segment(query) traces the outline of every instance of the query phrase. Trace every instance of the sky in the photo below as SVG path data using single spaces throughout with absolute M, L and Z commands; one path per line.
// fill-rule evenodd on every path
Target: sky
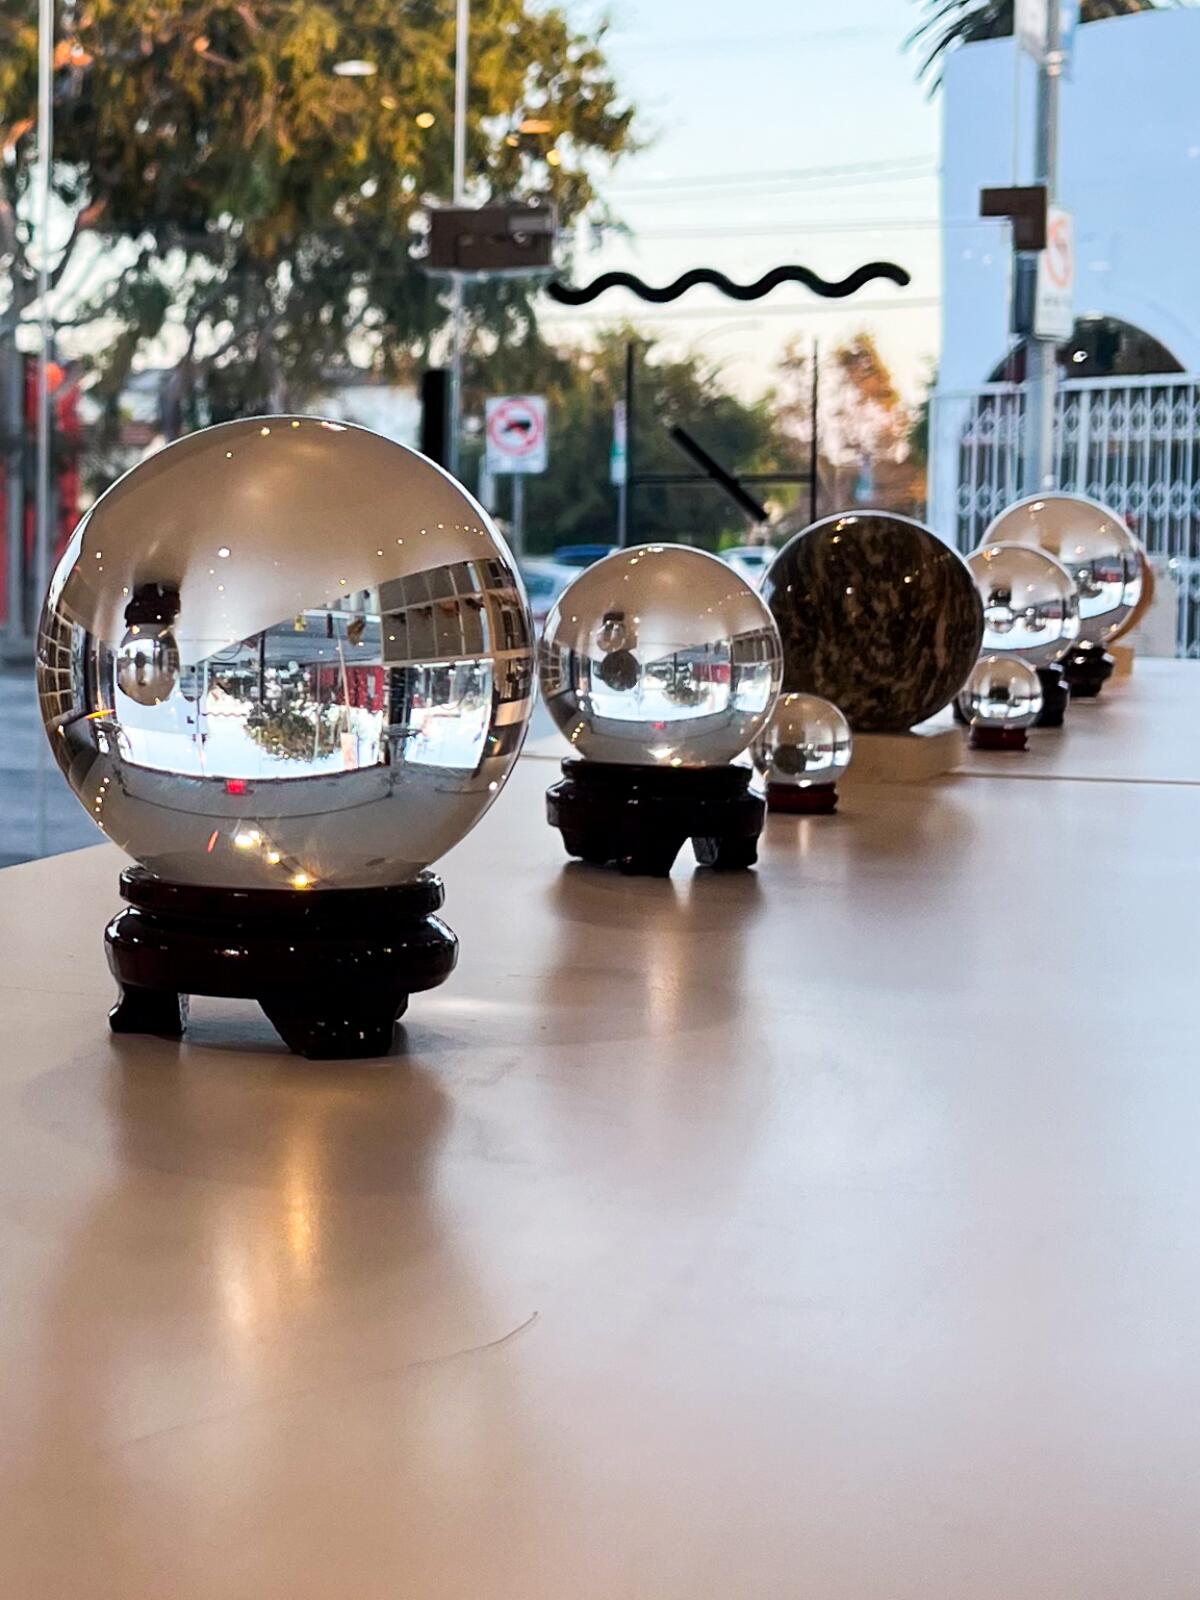
M 613 213 L 633 232 L 630 240 L 610 237 L 577 256 L 577 280 L 620 266 L 653 283 L 666 283 L 691 266 L 711 265 L 744 282 L 783 262 L 805 264 L 833 278 L 870 259 L 893 259 L 913 274 L 909 289 L 876 282 L 841 304 L 817 299 L 798 285 L 783 285 L 763 301 L 744 306 L 702 288 L 657 311 L 616 290 L 582 311 L 546 310 L 543 326 L 565 340 L 627 316 L 681 347 L 696 347 L 720 362 L 728 384 L 750 396 L 768 387 L 782 347 L 794 337 L 831 344 L 862 327 L 870 328 L 906 394 L 919 394 L 938 352 L 940 107 L 915 80 L 916 57 L 901 45 L 919 15 L 910 0 L 840 0 L 836 6 L 801 0 L 619 0 L 567 0 L 567 11 L 588 30 L 605 14 L 613 23 L 604 45 L 618 80 L 638 109 L 648 148 L 623 161 L 601 187 Z

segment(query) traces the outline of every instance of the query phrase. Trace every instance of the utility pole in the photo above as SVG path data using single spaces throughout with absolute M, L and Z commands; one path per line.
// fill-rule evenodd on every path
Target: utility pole
M 634 488 L 635 460 L 636 373 L 638 340 L 631 339 L 626 343 L 624 377 L 625 448 L 625 477 L 620 507 L 618 542 L 621 547 L 627 547 L 633 542 L 634 516 L 633 492 Z
M 466 161 L 469 70 L 469 0 L 456 0 L 453 177 L 453 202 L 457 207 L 466 203 Z M 451 281 L 452 338 L 449 433 L 446 464 L 451 474 L 458 474 L 462 407 L 462 383 L 465 327 L 464 304 L 464 282 L 461 272 L 454 272 Z
M 1026 365 L 1025 464 L 1025 492 L 1033 493 L 1054 487 L 1054 431 L 1058 338 L 1040 336 L 1035 332 L 1028 341 Z M 1045 48 L 1039 65 L 1036 109 L 1035 182 L 1045 185 L 1047 204 L 1056 200 L 1059 111 L 1059 89 L 1063 65 L 1061 29 L 1061 0 L 1047 0 Z
M 37 158 L 38 209 L 37 214 L 38 247 L 39 347 L 37 362 L 34 588 L 32 624 L 36 639 L 37 620 L 48 586 L 51 549 L 50 464 L 50 438 L 51 418 L 49 376 L 52 335 L 50 296 L 49 231 L 52 175 L 53 129 L 53 63 L 55 43 L 55 17 L 53 0 L 39 0 L 39 56 Z
M 513 553 L 519 560 L 524 555 L 525 541 L 525 486 L 523 473 L 513 473 L 512 478 L 512 543 Z
M 34 586 L 30 627 L 36 656 L 40 612 L 48 589 L 52 533 L 51 500 L 51 417 L 49 371 L 52 336 L 49 245 L 54 125 L 53 120 L 53 84 L 55 40 L 55 0 L 39 0 L 38 105 L 37 150 L 38 206 L 36 217 L 39 251 L 37 276 L 40 341 L 37 361 Z M 34 771 L 35 847 L 39 856 L 47 854 L 46 781 L 46 752 L 44 740 L 38 742 Z
M 811 394 L 811 436 L 809 502 L 809 523 L 815 523 L 818 519 L 819 493 L 819 372 L 820 348 L 818 340 L 814 339 L 812 349 Z

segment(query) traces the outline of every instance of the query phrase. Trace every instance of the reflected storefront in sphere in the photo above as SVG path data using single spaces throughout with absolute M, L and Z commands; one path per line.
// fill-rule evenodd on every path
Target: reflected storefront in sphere
M 450 476 L 413 451 L 360 428 L 311 418 L 267 417 L 213 427 L 168 447 L 116 483 L 82 520 L 52 581 L 39 632 L 38 683 L 42 713 L 56 758 L 79 798 L 106 834 L 153 872 L 177 882 L 233 887 L 371 887 L 408 881 L 458 841 L 488 808 L 518 755 L 531 710 L 533 658 L 531 618 L 512 558 L 487 516 Z
M 649 545 L 619 551 L 595 563 L 565 589 L 548 617 L 539 648 L 539 679 L 548 710 L 578 756 L 602 762 L 669 767 L 717 765 L 729 762 L 746 747 L 770 711 L 781 681 L 782 661 L 778 631 L 762 599 L 730 566 L 705 552 L 682 546 Z

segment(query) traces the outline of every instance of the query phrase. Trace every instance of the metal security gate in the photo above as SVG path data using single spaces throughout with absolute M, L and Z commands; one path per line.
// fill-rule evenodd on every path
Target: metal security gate
M 1168 566 L 1180 590 L 1177 653 L 1200 658 L 1200 377 L 1167 375 L 1063 382 L 1058 391 L 1055 425 L 1055 470 L 1058 487 L 1099 500 L 1124 517 L 1158 565 Z M 992 518 L 1021 495 L 1020 448 L 1025 399 L 1023 386 L 993 383 L 971 392 L 935 394 L 931 410 L 930 515 L 936 529 L 963 552 L 975 549 Z

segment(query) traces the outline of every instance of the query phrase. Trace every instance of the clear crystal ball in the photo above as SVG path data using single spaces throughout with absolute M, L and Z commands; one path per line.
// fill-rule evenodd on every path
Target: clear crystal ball
M 1121 519 L 1105 506 L 1083 497 L 1060 493 L 1046 493 L 1021 500 L 999 515 L 988 528 L 980 547 L 1017 542 L 1038 547 L 1062 564 L 1075 582 L 1079 599 L 1079 640 L 1102 645 L 1116 635 L 1141 598 L 1143 575 L 1140 546 Z
M 1026 729 L 1034 724 L 1042 709 L 1043 695 L 1039 679 L 1033 667 L 1019 657 L 992 654 L 981 657 L 969 676 L 958 698 L 959 707 L 971 727 L 982 726 L 1006 729 Z
M 532 621 L 511 554 L 485 513 L 448 474 L 412 450 L 359 427 L 284 415 L 217 425 L 172 444 L 124 476 L 86 513 L 54 574 L 40 623 L 37 674 L 41 710 L 55 757 L 79 799 L 107 835 L 155 874 L 177 882 L 229 887 L 322 889 L 383 886 L 408 881 L 460 840 L 489 806 L 519 753 L 532 705 Z
M 754 766 L 761 777 L 770 784 L 783 784 L 801 787 L 836 784 L 849 766 L 852 753 L 852 733 L 847 719 L 834 704 L 816 695 L 796 693 L 781 695 L 766 725 L 756 738 L 751 751 Z
M 780 687 L 782 664 L 779 632 L 762 598 L 729 565 L 708 553 L 680 545 L 644 545 L 614 552 L 587 569 L 566 588 L 548 615 L 538 651 L 541 692 L 551 715 L 578 755 L 603 762 L 681 767 L 726 764 L 745 749 L 768 716 Z
M 1061 564 L 1036 546 L 1013 543 L 987 543 L 967 559 L 984 605 L 984 653 L 1015 654 L 1034 667 L 1051 665 L 1062 657 L 1079 635 L 1079 596 L 1074 580 Z

